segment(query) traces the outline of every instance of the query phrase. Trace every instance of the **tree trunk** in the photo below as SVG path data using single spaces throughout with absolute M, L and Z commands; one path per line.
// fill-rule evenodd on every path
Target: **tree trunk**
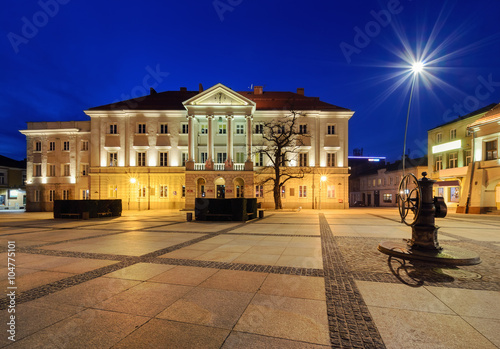
M 273 192 L 275 205 L 275 209 L 282 209 L 282 205 L 279 185 L 276 185 L 276 183 L 273 189 Z

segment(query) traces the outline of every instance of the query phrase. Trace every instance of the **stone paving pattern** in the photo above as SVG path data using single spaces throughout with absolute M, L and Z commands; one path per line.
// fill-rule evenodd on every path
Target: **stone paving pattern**
M 377 251 L 378 242 L 389 240 L 399 241 L 412 235 L 410 229 L 399 222 L 397 210 L 360 208 L 343 211 L 337 210 L 286 212 L 266 211 L 266 218 L 249 222 L 185 222 L 185 211 L 127 211 L 122 217 L 87 220 L 53 220 L 50 213 L 0 213 L 0 265 L 6 270 L 0 280 L 2 288 L 7 292 L 7 241 L 16 241 L 16 342 L 9 341 L 6 334 L 0 337 L 0 347 L 17 348 L 385 348 L 500 348 L 500 217 L 449 214 L 447 218 L 438 220 L 440 243 L 476 251 L 481 255 L 482 263 L 474 266 L 448 267 L 423 263 L 412 263 L 389 257 Z M 4 324 L 8 321 L 8 298 L 0 299 L 0 314 Z

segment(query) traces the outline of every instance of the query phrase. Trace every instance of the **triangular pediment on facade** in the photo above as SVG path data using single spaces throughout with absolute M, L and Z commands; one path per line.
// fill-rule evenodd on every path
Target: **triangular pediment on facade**
M 243 96 L 224 85 L 219 83 L 210 88 L 183 102 L 183 104 L 188 111 L 189 114 L 196 114 L 203 111 L 207 112 L 221 110 L 219 111 L 231 112 L 239 114 L 253 114 L 256 105 L 255 102 Z

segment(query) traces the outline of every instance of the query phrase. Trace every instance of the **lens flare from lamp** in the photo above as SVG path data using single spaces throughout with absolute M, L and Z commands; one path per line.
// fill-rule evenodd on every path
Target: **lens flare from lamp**
M 412 71 L 417 74 L 422 72 L 424 68 L 424 64 L 421 62 L 414 62 L 412 66 Z
M 131 184 L 135 184 L 136 182 L 136 178 L 130 178 L 130 182 Z
M 326 176 L 321 176 L 321 181 L 324 182 L 328 179 L 327 178 Z

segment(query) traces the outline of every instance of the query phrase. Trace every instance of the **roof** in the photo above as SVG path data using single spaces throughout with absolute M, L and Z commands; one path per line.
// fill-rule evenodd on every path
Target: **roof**
M 500 121 L 500 104 L 497 104 L 497 105 L 484 115 L 468 126 L 469 127 L 473 127 L 496 121 Z
M 297 93 L 289 92 L 265 91 L 261 94 L 255 94 L 254 91 L 243 91 L 237 93 L 255 102 L 257 110 L 289 110 L 292 108 L 298 110 L 314 110 L 337 111 L 351 111 L 348 109 L 321 101 L 318 97 L 308 97 Z M 183 90 L 179 91 L 168 91 L 150 94 L 145 96 L 91 108 L 90 111 L 108 110 L 185 110 L 183 102 L 200 93 L 199 91 L 192 91 Z
M 446 125 L 450 124 L 476 116 L 483 113 L 487 112 L 497 105 L 496 103 L 493 103 L 470 113 L 463 116 L 459 116 L 455 119 L 445 123 L 441 124 L 440 125 L 428 130 L 429 131 L 439 128 Z
M 0 155 L 0 166 L 5 167 L 22 169 L 26 169 L 26 160 L 22 160 L 20 161 L 16 160 Z

